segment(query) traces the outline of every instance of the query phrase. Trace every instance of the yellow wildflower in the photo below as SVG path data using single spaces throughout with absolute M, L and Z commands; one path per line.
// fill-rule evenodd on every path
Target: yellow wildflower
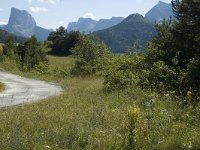
M 187 94 L 188 99 L 191 100 L 192 98 L 192 92 L 190 91 L 188 91 Z
M 137 120 L 140 114 L 140 108 L 139 107 L 134 105 L 135 106 L 131 106 L 128 111 L 128 115 L 130 119 Z

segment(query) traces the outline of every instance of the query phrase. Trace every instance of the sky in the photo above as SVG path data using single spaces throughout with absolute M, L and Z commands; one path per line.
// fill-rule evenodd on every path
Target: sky
M 159 0 L 0 0 L 0 24 L 7 24 L 10 14 L 10 9 L 13 7 L 23 10 L 27 10 L 35 19 L 38 26 L 49 29 L 55 29 L 61 26 L 67 27 L 68 23 L 76 21 L 81 17 L 91 18 L 97 20 L 102 19 L 102 18 L 106 19 L 110 18 L 114 16 L 117 17 L 121 16 L 126 17 L 131 14 L 135 13 L 139 13 L 143 15 L 159 2 Z M 170 4 L 171 0 L 162 0 L 162 1 Z

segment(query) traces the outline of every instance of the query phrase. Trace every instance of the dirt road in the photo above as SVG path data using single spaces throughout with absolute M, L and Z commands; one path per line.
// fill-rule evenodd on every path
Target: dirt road
M 37 80 L 25 78 L 20 76 L 0 71 L 0 82 L 4 83 L 6 86 L 6 90 L 1 93 L 0 94 L 0 107 L 3 107 L 16 105 L 26 103 L 30 103 L 47 98 L 53 96 L 58 95 L 62 93 L 62 88 L 59 86 L 55 84 Z

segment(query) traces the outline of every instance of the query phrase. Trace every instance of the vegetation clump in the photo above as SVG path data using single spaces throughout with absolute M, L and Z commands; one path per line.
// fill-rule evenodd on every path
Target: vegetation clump
M 12 37 L 8 37 L 2 48 L 3 50 L 2 55 L 0 56 L 2 64 L 0 65 L 8 64 L 7 68 L 19 69 L 23 70 L 24 71 L 29 71 L 35 69 L 36 67 L 37 66 L 42 63 L 46 64 L 48 63 L 46 57 L 47 46 L 45 44 L 38 41 L 37 40 L 35 36 L 33 36 L 30 38 L 25 40 L 24 42 L 20 43 L 15 43 Z
M 141 55 L 140 60 L 138 59 L 138 55 L 126 57 L 123 56 L 118 58 L 110 67 L 105 76 L 105 85 L 110 88 L 116 89 L 120 89 L 129 88 L 133 85 L 138 85 L 142 88 L 149 89 L 154 89 L 163 93 L 171 92 L 179 96 L 183 96 L 187 97 L 187 92 L 189 91 L 192 93 L 193 101 L 199 101 L 200 80 L 199 75 L 200 65 L 199 36 L 200 38 L 199 26 L 200 8 L 200 3 L 195 1 L 184 0 L 184 1 L 175 0 L 172 1 L 173 9 L 176 19 L 174 20 L 165 20 L 161 23 L 156 25 L 157 34 L 150 43 L 149 43 L 145 53 Z
M 5 85 L 4 84 L 0 82 L 0 92 L 4 91 L 5 89 Z
M 82 36 L 79 40 L 75 46 L 72 50 L 72 51 L 74 55 L 77 59 L 74 67 L 72 70 L 72 74 L 75 75 L 79 75 L 84 76 L 93 75 L 97 73 L 97 72 L 101 72 L 105 69 L 106 63 L 109 57 L 110 55 L 111 57 L 110 49 L 103 43 L 96 40 L 92 37 L 86 36 Z
M 48 37 L 49 47 L 51 48 L 51 52 L 50 50 L 49 54 L 60 56 L 67 56 L 72 54 L 71 50 L 76 44 L 78 42 L 81 35 L 79 32 L 67 32 L 67 31 L 64 27 L 60 27 L 55 31 L 50 33 L 50 35 Z

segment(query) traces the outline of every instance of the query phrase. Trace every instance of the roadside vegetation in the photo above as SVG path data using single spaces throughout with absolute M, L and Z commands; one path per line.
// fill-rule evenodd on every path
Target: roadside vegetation
M 24 105 L 0 109 L 0 149 L 100 149 L 162 149 L 164 150 L 191 149 L 195 150 L 200 148 L 200 130 L 199 126 L 200 122 L 199 87 L 200 54 L 198 49 L 200 41 L 200 34 L 197 29 L 199 21 L 194 19 L 200 17 L 200 3 L 189 0 L 182 1 L 174 0 L 173 7 L 177 20 L 165 21 L 157 26 L 157 35 L 149 44 L 144 53 L 129 53 L 121 55 L 111 53 L 111 51 L 105 44 L 90 36 L 82 35 L 78 32 L 73 34 L 68 32 L 61 28 L 50 34 L 51 38 L 47 41 L 42 43 L 37 41 L 34 37 L 20 44 L 14 44 L 14 42 L 5 42 L 0 59 L 0 67 L 7 71 L 23 75 L 29 77 L 58 83 L 64 88 L 64 92 L 60 96 L 54 97 L 29 105 Z M 55 44 L 59 42 L 53 38 L 63 37 L 67 38 L 62 43 L 73 43 L 71 48 Z M 184 37 L 185 44 L 180 43 L 181 37 Z M 76 40 L 70 40 L 75 34 Z M 45 55 L 47 52 L 56 56 Z M 190 20 L 192 15 L 196 17 L 191 20 Z M 186 33 L 185 30 L 191 31 Z M 59 46 L 58 50 L 55 46 Z M 62 52 L 56 52 L 62 50 Z
M 0 92 L 4 91 L 5 89 L 5 85 L 4 84 L 0 82 Z

